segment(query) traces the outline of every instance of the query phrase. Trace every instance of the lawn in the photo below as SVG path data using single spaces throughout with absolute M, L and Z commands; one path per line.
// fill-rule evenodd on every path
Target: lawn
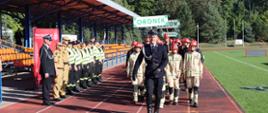
M 242 108 L 246 113 L 268 113 L 268 91 L 265 92 L 250 90 L 241 89 L 241 87 L 250 86 L 268 86 L 268 57 L 244 57 L 244 50 L 233 50 L 229 51 L 222 51 L 218 52 L 216 51 L 212 51 L 204 52 L 205 58 L 205 64 L 216 78 L 232 96 L 235 100 Z

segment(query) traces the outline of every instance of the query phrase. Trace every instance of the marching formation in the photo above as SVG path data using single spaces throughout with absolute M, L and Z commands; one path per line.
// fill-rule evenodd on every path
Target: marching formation
M 99 43 L 92 40 L 91 42 L 83 43 L 76 41 L 72 41 L 67 37 L 63 37 L 63 43 L 57 44 L 57 48 L 53 54 L 49 46 L 52 40 L 50 35 L 43 37 L 44 43 L 40 51 L 40 58 L 41 64 L 40 73 L 42 76 L 43 84 L 42 82 L 43 102 L 44 105 L 53 105 L 49 98 L 49 94 L 51 83 L 54 82 L 53 89 L 53 97 L 55 101 L 59 101 L 66 98 L 66 94 L 71 95 L 89 87 L 99 84 L 102 80 L 102 76 L 101 76 L 103 61 L 105 58 L 103 47 Z
M 148 34 L 148 37 L 144 38 L 144 43 L 136 42 L 137 41 L 132 42 L 132 49 L 128 51 L 127 58 L 127 77 L 132 81 L 133 89 L 133 100 L 136 105 L 139 102 L 143 102 L 145 96 L 146 100 L 148 113 L 153 113 L 152 109 L 154 105 L 154 112 L 159 113 L 159 108 L 163 108 L 166 103 L 174 105 L 178 105 L 180 91 L 187 91 L 188 98 L 190 106 L 194 107 L 198 107 L 198 95 L 200 83 L 200 79 L 202 79 L 204 58 L 203 57 L 201 51 L 198 47 L 197 41 L 186 38 L 181 39 L 177 38 L 170 39 L 166 34 L 164 37 L 164 42 L 160 40 L 155 31 L 151 30 Z M 155 98 L 155 105 L 152 104 L 153 99 L 152 98 L 153 94 Z

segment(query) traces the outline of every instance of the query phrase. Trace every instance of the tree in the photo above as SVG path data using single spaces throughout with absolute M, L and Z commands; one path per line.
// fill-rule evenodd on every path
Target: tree
M 177 12 L 178 12 L 178 18 L 181 24 L 180 25 L 180 32 L 183 37 L 191 37 L 195 36 L 195 22 L 194 22 L 192 14 L 190 8 L 185 0 L 180 0 L 181 3 L 180 4 L 179 8 Z
M 256 34 L 256 40 L 259 41 L 268 41 L 268 11 L 267 11 L 263 14 L 258 16 L 258 17 L 254 23 L 253 24 L 253 30 Z
M 216 5 L 211 5 L 213 4 L 209 2 L 208 4 L 208 8 L 204 11 L 202 19 L 204 23 L 202 23 L 200 28 L 201 34 L 201 40 L 208 41 L 208 42 L 217 43 L 221 41 L 223 41 L 225 33 L 226 33 L 226 28 L 224 23 L 224 19 L 221 16 L 219 12 L 217 7 L 214 6 Z

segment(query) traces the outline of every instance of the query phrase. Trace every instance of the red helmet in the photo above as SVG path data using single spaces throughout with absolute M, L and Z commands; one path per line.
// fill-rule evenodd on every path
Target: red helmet
M 144 47 L 143 46 L 143 44 L 141 43 L 137 43 L 135 46 L 135 47 L 140 48 Z
M 190 43 L 191 42 L 189 38 L 183 38 L 182 41 L 182 43 Z
M 178 50 L 178 48 L 177 43 L 176 45 L 175 43 L 171 45 L 171 50 L 173 51 L 174 50 Z
M 177 43 L 180 47 L 182 44 L 182 43 L 180 39 L 178 38 L 174 40 L 174 43 Z
M 165 41 L 167 39 L 169 39 L 169 37 L 167 33 L 164 33 L 164 37 Z
M 192 40 L 190 46 L 193 47 L 197 47 L 198 43 L 196 40 Z
M 134 47 L 139 43 L 137 41 L 133 41 L 131 45 L 133 47 Z

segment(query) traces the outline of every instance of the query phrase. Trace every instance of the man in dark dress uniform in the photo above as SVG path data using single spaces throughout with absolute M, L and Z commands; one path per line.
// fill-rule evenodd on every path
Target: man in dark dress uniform
M 52 40 L 52 37 L 48 35 L 47 35 L 43 37 L 44 41 L 44 43 L 40 50 L 40 73 L 42 77 L 42 88 L 43 104 L 46 105 L 52 105 L 55 103 L 50 102 L 49 96 L 51 87 L 51 79 L 55 77 L 56 73 L 55 69 L 54 60 L 53 54 L 49 46 Z
M 159 39 L 156 32 L 151 30 L 148 34 L 151 40 L 151 43 L 149 44 L 145 44 L 141 54 L 138 57 L 133 70 L 133 74 L 132 79 L 134 80 L 136 79 L 137 71 L 143 59 L 145 59 L 145 61 L 147 65 L 145 71 L 145 86 L 147 91 L 146 95 L 147 99 L 147 109 L 148 113 L 152 113 L 152 106 L 153 108 L 152 97 L 154 93 L 156 98 L 155 100 L 154 111 L 155 113 L 159 113 L 160 101 L 162 94 L 163 81 L 163 77 L 165 74 L 164 69 L 166 66 L 168 62 L 168 58 L 166 48 L 162 45 L 157 43 L 157 42 Z

